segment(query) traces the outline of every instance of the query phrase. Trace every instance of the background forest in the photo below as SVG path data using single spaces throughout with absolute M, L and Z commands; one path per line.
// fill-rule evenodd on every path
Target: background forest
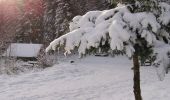
M 132 0 L 35 0 L 0 0 L 0 47 L 1 53 L 8 47 L 9 43 L 13 42 L 26 43 L 42 43 L 46 46 L 53 40 L 58 37 L 68 32 L 69 30 L 69 23 L 74 16 L 78 15 L 82 15 L 89 11 L 94 10 L 102 10 L 115 7 L 115 5 L 119 2 L 129 2 Z M 163 1 L 170 2 L 167 0 L 161 0 Z
M 108 3 L 104 0 L 35 0 L 10 0 L 6 1 L 0 0 L 0 37 L 0 46 L 1 52 L 6 49 L 11 42 L 28 43 L 42 43 L 46 45 L 47 45 L 54 39 L 68 32 L 68 24 L 74 16 L 79 15 L 81 15 L 90 10 L 101 10 L 106 9 L 109 7 L 109 3 Z

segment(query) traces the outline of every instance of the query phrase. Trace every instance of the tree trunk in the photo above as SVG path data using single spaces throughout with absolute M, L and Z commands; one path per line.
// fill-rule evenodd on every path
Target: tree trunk
M 133 86 L 134 90 L 135 100 L 142 100 L 141 94 L 140 83 L 140 67 L 139 63 L 138 54 L 136 53 L 135 52 L 133 56 L 133 60 L 134 70 L 133 68 L 134 72 L 134 80 L 133 78 L 134 82 L 134 88 Z

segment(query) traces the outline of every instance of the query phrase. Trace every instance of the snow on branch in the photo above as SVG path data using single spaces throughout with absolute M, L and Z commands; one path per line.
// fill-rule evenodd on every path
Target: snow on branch
M 165 3 L 159 3 L 160 11 L 160 13 L 156 13 L 151 11 L 149 12 L 143 12 L 131 13 L 127 6 L 125 5 L 121 5 L 119 4 L 116 8 L 108 10 L 98 11 L 90 11 L 86 13 L 86 14 L 82 16 L 75 16 L 70 24 L 70 32 L 58 38 L 51 42 L 49 46 L 46 48 L 46 52 L 50 51 L 51 50 L 56 50 L 57 47 L 64 46 L 66 51 L 65 54 L 70 54 L 72 49 L 73 50 L 76 46 L 78 49 L 78 51 L 80 55 L 86 54 L 86 50 L 93 48 L 97 48 L 101 47 L 101 45 L 109 44 L 111 50 L 124 50 L 128 57 L 131 57 L 135 51 L 134 46 L 136 44 L 143 46 L 142 42 L 143 40 L 148 43 L 143 44 L 149 47 L 153 47 L 153 50 L 156 55 L 155 65 L 157 66 L 157 71 L 158 75 L 160 78 L 160 80 L 163 80 L 166 70 L 170 64 L 169 58 L 166 54 L 170 52 L 170 47 L 168 43 L 170 43 L 170 36 L 168 30 L 163 26 L 168 26 L 170 22 L 170 5 L 169 5 Z
M 170 5 L 169 4 L 162 2 L 164 3 L 160 3 L 161 12 L 162 12 L 160 17 L 159 18 L 160 22 L 164 25 L 166 25 L 170 23 Z
M 153 44 L 156 39 L 156 35 L 160 29 L 161 26 L 157 20 L 156 16 L 152 13 L 146 12 L 132 13 L 128 10 L 127 6 L 118 4 L 120 5 L 119 6 L 113 9 L 101 11 L 91 11 L 82 16 L 75 16 L 70 24 L 70 32 L 53 41 L 46 49 L 47 53 L 50 50 L 55 50 L 57 46 L 61 46 L 64 45 L 65 47 L 66 53 L 71 53 L 71 49 L 72 50 L 76 47 L 78 47 L 78 50 L 79 54 L 85 54 L 87 49 L 89 49 L 92 47 L 99 48 L 101 42 L 103 46 L 107 41 L 109 41 L 110 47 L 113 50 L 118 49 L 116 50 L 121 50 L 125 49 L 126 53 L 129 57 L 132 56 L 133 52 L 135 51 L 133 47 L 133 46 L 137 41 L 137 37 L 138 35 L 145 39 L 148 43 L 149 45 L 153 45 Z
M 153 65 L 154 67 L 155 65 L 156 69 L 159 80 L 162 80 L 160 81 L 164 80 L 165 74 L 168 73 L 168 69 L 170 64 L 170 48 L 169 44 L 166 44 L 162 42 L 158 41 L 156 41 L 155 44 L 156 44 L 154 48 L 154 54 L 156 55 L 154 55 L 156 58 Z

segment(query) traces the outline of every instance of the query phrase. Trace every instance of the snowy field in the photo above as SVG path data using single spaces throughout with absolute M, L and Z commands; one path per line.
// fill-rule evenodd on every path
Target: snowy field
M 69 63 L 69 59 L 61 61 L 56 65 L 54 67 L 48 68 L 43 71 L 39 72 L 33 72 L 28 74 L 24 74 L 16 76 L 0 76 L 0 100 L 134 100 L 133 91 L 133 73 L 131 69 L 132 65 L 131 61 L 130 61 L 125 57 L 120 56 L 115 58 L 105 57 L 93 57 L 91 56 L 86 58 L 79 60 L 81 59 L 74 58 L 76 63 Z M 156 70 L 151 67 L 141 67 L 141 84 L 143 100 L 170 100 L 170 74 L 166 75 L 165 80 L 163 81 L 159 81 L 156 74 Z

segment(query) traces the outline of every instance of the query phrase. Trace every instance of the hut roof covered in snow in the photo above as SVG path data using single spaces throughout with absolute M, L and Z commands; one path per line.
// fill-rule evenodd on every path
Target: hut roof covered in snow
M 3 55 L 4 56 L 19 57 L 37 57 L 39 53 L 42 46 L 42 44 L 33 44 L 19 43 L 11 43 L 6 51 Z

